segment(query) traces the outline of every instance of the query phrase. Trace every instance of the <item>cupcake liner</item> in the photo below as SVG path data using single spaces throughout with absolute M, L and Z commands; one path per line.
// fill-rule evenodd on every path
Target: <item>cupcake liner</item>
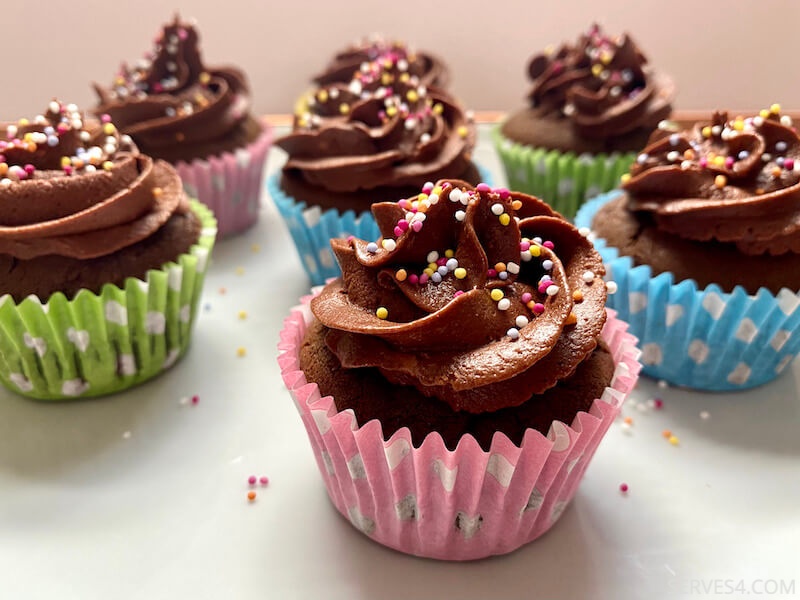
M 127 278 L 123 288 L 108 284 L 104 285 L 99 295 L 83 289 L 70 301 L 60 292 L 53 294 L 45 304 L 33 294 L 17 304 L 10 295 L 0 296 L 0 382 L 9 389 L 25 396 L 45 400 L 57 400 L 104 395 L 136 385 L 168 369 L 187 349 L 209 257 L 216 236 L 216 224 L 213 214 L 202 204 L 193 200 L 190 205 L 200 219 L 203 229 L 198 242 L 186 253 L 159 269 L 148 271 L 145 280 Z
M 674 275 L 668 272 L 653 276 L 648 265 L 634 266 L 631 258 L 619 255 L 618 250 L 599 238 L 594 243 L 607 266 L 607 278 L 616 282 L 619 290 L 608 298 L 607 304 L 618 312 L 618 317 L 630 323 L 630 332 L 639 338 L 645 374 L 677 385 L 712 391 L 742 390 L 763 384 L 775 378 L 789 365 L 800 349 L 800 295 L 785 288 L 774 294 L 763 287 L 753 296 L 739 285 L 729 294 L 713 284 L 701 290 L 693 279 L 676 282 Z M 592 219 L 601 206 L 621 193 L 616 191 L 601 196 L 587 203 L 578 213 L 575 224 L 579 227 L 591 227 Z
M 547 436 L 529 429 L 518 447 L 502 433 L 495 433 L 489 452 L 483 451 L 471 434 L 464 435 L 454 451 L 447 450 L 439 433 L 429 434 L 418 448 L 413 445 L 408 428 L 401 429 L 384 442 L 380 421 L 372 420 L 358 427 L 352 410 L 338 412 L 331 397 L 322 397 L 316 384 L 308 383 L 299 366 L 299 351 L 307 325 L 313 318 L 308 306 L 311 296 L 306 296 L 286 320 L 281 334 L 279 363 L 284 380 L 305 425 L 328 495 L 339 512 L 356 528 L 375 541 L 405 553 L 444 560 L 470 560 L 511 552 L 546 532 L 556 522 L 575 493 L 580 480 L 599 443 L 637 379 L 639 368 L 635 338 L 626 332 L 626 325 L 610 312 L 602 335 L 611 348 L 617 366 L 611 386 L 591 406 L 589 412 L 578 412 L 570 426 L 555 420 Z
M 367 210 L 358 214 L 351 210 L 341 213 L 334 209 L 323 210 L 317 206 L 308 206 L 306 202 L 298 201 L 284 192 L 280 186 L 280 171 L 269 176 L 267 182 L 268 190 L 288 228 L 302 262 L 303 266 L 313 285 L 322 285 L 328 278 L 340 276 L 341 272 L 330 247 L 330 238 L 344 238 L 352 235 L 360 239 L 375 240 L 381 235 L 371 212 Z M 479 172 L 483 182 L 492 185 L 492 180 L 488 171 L 478 165 Z
M 527 146 L 512 141 L 502 135 L 500 125 L 492 129 L 492 140 L 506 172 L 509 188 L 534 195 L 542 199 L 568 219 L 573 219 L 580 206 L 587 200 L 603 192 L 611 190 L 618 186 L 620 178 L 636 159 L 636 153 L 580 154 Z
M 271 129 L 265 123 L 263 132 L 257 139 L 245 147 L 204 159 L 197 159 L 189 162 L 179 161 L 174 165 L 182 180 L 186 193 L 189 197 L 196 198 L 210 208 L 217 220 L 218 234 L 222 237 L 243 231 L 253 225 L 258 220 L 263 184 L 263 174 L 272 139 Z

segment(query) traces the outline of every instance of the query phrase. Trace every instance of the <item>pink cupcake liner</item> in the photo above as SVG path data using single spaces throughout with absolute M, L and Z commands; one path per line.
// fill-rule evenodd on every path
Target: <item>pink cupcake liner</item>
M 263 183 L 263 174 L 268 152 L 272 141 L 272 135 L 270 127 L 264 124 L 264 131 L 256 140 L 244 148 L 203 159 L 196 159 L 189 162 L 180 161 L 174 165 L 183 182 L 186 193 L 211 208 L 218 221 L 218 233 L 220 237 L 240 232 L 252 226 L 258 220 Z
M 317 384 L 308 382 L 299 366 L 299 350 L 308 324 L 313 318 L 308 305 L 312 296 L 306 296 L 286 319 L 280 337 L 278 361 L 284 381 L 302 418 L 330 498 L 338 511 L 363 533 L 379 543 L 405 553 L 444 560 L 472 560 L 513 551 L 549 530 L 569 503 L 593 454 L 638 378 L 640 367 L 635 339 L 611 309 L 601 337 L 609 344 L 617 367 L 611 384 L 586 412 L 579 412 L 570 425 L 554 420 L 547 436 L 528 429 L 519 447 L 500 432 L 495 434 L 488 452 L 482 450 L 472 435 L 464 435 L 454 451 L 447 450 L 439 433 L 430 433 L 419 447 L 414 447 L 407 427 L 399 430 L 385 442 L 380 421 L 371 420 L 359 428 L 352 410 L 338 412 L 331 396 L 322 397 Z

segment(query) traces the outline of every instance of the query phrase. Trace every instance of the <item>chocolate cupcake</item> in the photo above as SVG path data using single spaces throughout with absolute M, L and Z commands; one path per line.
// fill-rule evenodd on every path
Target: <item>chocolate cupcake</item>
M 621 322 L 605 310 L 606 287 L 600 256 L 577 230 L 535 197 L 455 180 L 444 180 L 401 202 L 373 204 L 372 209 L 382 235 L 375 243 L 352 238 L 330 240 L 343 274 L 303 302 L 307 305 L 287 320 L 281 341 L 283 377 L 297 402 L 333 503 L 353 524 L 375 540 L 408 553 L 462 561 L 510 551 L 546 532 L 568 503 L 587 464 L 638 373 L 634 341 Z
M 209 254 L 216 234 L 214 216 L 203 206 L 186 198 L 178 174 L 168 163 L 140 154 L 128 135 L 121 135 L 111 119 L 87 123 L 75 106 L 52 101 L 44 115 L 1 126 L 5 136 L 0 145 L 0 381 L 14 391 L 37 398 L 52 399 L 107 394 L 144 381 L 172 365 L 186 350 Z
M 254 224 L 258 217 L 264 167 L 271 140 L 270 128 L 251 114 L 250 90 L 244 73 L 236 67 L 206 67 L 201 58 L 198 33 L 192 25 L 176 19 L 166 26 L 156 40 L 154 49 L 132 67 L 123 64 L 109 88 L 93 85 L 100 101 L 94 112 L 98 115 L 109 115 L 125 134 L 130 135 L 143 153 L 170 162 L 178 171 L 189 196 L 198 199 L 211 208 L 217 217 L 221 236 L 238 232 Z
M 289 157 L 281 172 L 269 179 L 269 190 L 289 228 L 312 283 L 319 283 L 339 273 L 328 243 L 331 238 L 355 235 L 365 238 L 375 238 L 378 230 L 369 210 L 371 203 L 395 200 L 417 192 L 426 183 L 442 177 L 453 177 L 476 183 L 487 178 L 471 160 L 476 134 L 472 118 L 448 93 L 421 83 L 420 77 L 409 71 L 414 65 L 395 46 L 357 68 L 348 81 L 325 84 L 307 97 L 295 119 L 292 132 L 276 141 Z
M 528 96 L 529 106 L 510 115 L 494 133 L 494 139 L 512 187 L 540 196 L 571 219 L 584 200 L 616 186 L 619 178 L 627 169 L 654 129 L 670 115 L 675 92 L 674 85 L 669 77 L 653 69 L 635 43 L 626 33 L 616 39 L 605 35 L 595 24 L 573 44 L 564 43 L 556 50 L 548 50 L 534 57 L 528 65 L 528 74 L 534 83 Z
M 599 198 L 583 208 L 576 222 L 591 228 L 600 239 L 597 243 L 621 290 L 610 303 L 626 319 L 643 343 L 645 372 L 679 385 L 714 390 L 744 389 L 770 381 L 789 364 L 800 348 L 800 311 L 795 310 L 800 302 L 800 230 L 797 225 L 800 195 L 800 140 L 790 118 L 775 105 L 755 116 L 730 118 L 727 113 L 714 113 L 709 121 L 686 131 L 660 131 L 654 134 L 623 180 L 622 189 Z

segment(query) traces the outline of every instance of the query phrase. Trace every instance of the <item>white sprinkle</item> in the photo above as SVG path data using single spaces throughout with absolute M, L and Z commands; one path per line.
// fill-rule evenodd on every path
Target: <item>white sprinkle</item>
M 428 202 L 432 205 L 434 205 L 438 203 L 439 199 L 439 195 L 434 193 L 429 194 Z
M 529 250 L 520 253 L 520 257 L 523 262 L 530 262 L 532 259 L 532 255 Z
M 671 151 L 667 153 L 667 160 L 671 162 L 675 162 L 679 160 L 681 156 L 681 154 L 677 151 Z
M 764 124 L 764 119 L 759 116 L 757 116 L 753 118 L 753 123 L 756 127 L 760 127 Z
M 433 263 L 437 261 L 439 257 L 439 253 L 436 250 L 429 252 L 426 258 L 427 262 L 429 263 Z
M 782 125 L 786 127 L 791 127 L 793 123 L 792 118 L 788 115 L 785 115 L 781 116 L 780 121 L 781 125 Z
M 417 125 L 417 120 L 414 118 L 410 117 L 404 121 L 404 125 L 405 129 L 410 131 L 414 129 Z
M 394 240 L 390 239 L 384 239 L 382 242 L 382 247 L 386 250 L 390 252 L 395 250 L 396 248 L 396 243 Z
M 453 188 L 450 192 L 449 197 L 450 201 L 455 202 L 460 202 L 462 194 L 462 191 L 458 188 Z
M 669 386 L 668 382 L 662 379 L 657 382 L 657 386 L 658 388 L 663 390 L 668 388 Z
M 434 272 L 431 276 L 431 280 L 435 283 L 441 283 L 442 279 L 442 275 L 437 271 L 438 272 Z
M 430 141 L 431 137 L 429 133 L 423 133 L 420 137 L 420 141 L 422 144 L 426 144 Z
M 494 215 L 498 216 L 504 213 L 504 206 L 500 203 L 496 203 L 491 206 L 491 210 Z
M 81 131 L 80 135 L 81 141 L 82 141 L 86 142 L 90 140 L 90 133 L 87 131 Z
M 377 244 L 374 242 L 369 242 L 366 247 L 367 252 L 372 253 L 374 253 L 373 254 L 377 252 L 378 248 Z
M 4 178 L 0 180 L 0 187 L 9 187 L 12 183 L 11 179 L 8 178 Z
M 131 438 L 132 434 L 130 431 L 126 431 L 122 433 L 122 438 L 127 440 Z
M 636 409 L 640 412 L 647 412 L 648 408 L 646 404 L 642 402 L 638 402 L 635 406 L 636 406 Z
M 669 142 L 671 146 L 677 146 L 680 140 L 680 136 L 676 133 L 675 134 L 671 134 L 669 137 Z
M 499 273 L 498 274 L 498 278 L 502 280 L 506 280 L 508 279 L 508 275 L 507 271 L 503 271 Z
M 60 111 L 60 107 L 59 103 L 55 101 L 51 101 L 49 104 L 49 111 L 53 113 L 59 113 Z
M 769 153 L 763 153 L 762 156 L 762 161 L 764 162 L 768 162 L 772 160 L 772 155 Z
M 458 260 L 455 258 L 451 258 L 447 260 L 446 264 L 447 270 L 451 271 L 455 270 L 458 266 Z
M 508 337 L 512 339 L 512 340 L 516 340 L 519 339 L 520 335 L 519 331 L 515 328 L 510 328 L 507 332 Z
M 608 294 L 612 294 L 612 295 L 616 293 L 618 288 L 617 283 L 613 281 L 610 281 L 606 282 L 606 287 Z
M 519 265 L 515 263 L 511 262 L 509 262 L 506 267 L 507 271 L 513 275 L 515 275 L 519 273 L 520 269 Z
M 518 315 L 520 316 L 517 316 L 515 321 L 517 328 L 521 328 L 525 326 L 529 323 L 529 319 L 523 315 Z
M 510 299 L 506 298 L 502 298 L 502 299 L 498 301 L 497 306 L 499 310 L 504 311 L 509 309 L 511 304 Z
M 579 228 L 579 234 L 583 237 L 587 237 L 591 232 L 591 230 L 587 227 L 583 227 Z
M 710 417 L 710 413 L 707 411 L 701 411 L 699 415 L 701 419 L 706 420 L 708 420 Z
M 682 170 L 686 170 L 690 169 L 693 165 L 692 161 L 687 160 L 685 160 L 681 162 L 680 166 Z
M 637 163 L 641 165 L 642 165 L 647 161 L 649 157 L 647 154 L 644 153 L 637 156 Z
M 556 285 L 551 285 L 546 288 L 546 294 L 551 297 L 556 295 L 559 291 L 559 287 Z
M 465 217 L 465 212 L 461 210 L 457 210 L 459 211 L 456 211 L 455 216 L 456 220 L 460 222 L 464 221 Z
M 439 273 L 442 277 L 448 274 L 449 270 L 446 265 L 442 265 L 437 268 L 437 273 Z
M 547 271 L 551 270 L 553 267 L 553 261 L 548 259 L 543 261 L 542 262 L 542 268 Z
M 720 135 L 722 131 L 722 127 L 718 125 L 716 125 L 711 128 L 712 135 L 716 136 Z
M 338 98 L 339 94 L 339 90 L 338 89 L 334 87 L 329 90 L 329 98 L 334 99 Z
M 587 270 L 583 273 L 582 278 L 585 283 L 590 283 L 594 281 L 595 275 L 592 271 Z

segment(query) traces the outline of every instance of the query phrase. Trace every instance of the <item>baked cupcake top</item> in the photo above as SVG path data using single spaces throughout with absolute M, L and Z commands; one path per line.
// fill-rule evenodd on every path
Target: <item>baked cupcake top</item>
M 93 84 L 99 99 L 95 114 L 109 114 L 121 130 L 131 136 L 143 153 L 172 162 L 185 161 L 217 155 L 241 147 L 254 140 L 262 130 L 260 123 L 251 116 L 250 90 L 244 73 L 236 67 L 206 67 L 203 63 L 196 29 L 176 16 L 173 22 L 165 26 L 155 41 L 154 49 L 131 67 L 123 63 L 112 84 L 107 88 Z
M 374 203 L 372 210 L 383 237 L 376 241 L 332 239 L 331 244 L 342 270 L 342 277 L 328 284 L 310 305 L 314 314 L 327 329 L 326 343 L 344 367 L 377 367 L 390 382 L 414 386 L 427 396 L 438 397 L 454 409 L 477 413 L 519 405 L 535 394 L 543 392 L 574 372 L 579 363 L 594 350 L 605 319 L 606 288 L 601 258 L 581 232 L 535 197 L 479 184 L 476 188 L 455 179 L 426 184 L 418 196 L 392 203 Z
M 324 70 L 312 80 L 318 86 L 325 86 L 334 83 L 349 83 L 362 64 L 371 62 L 381 58 L 405 64 L 405 71 L 418 78 L 420 85 L 444 88 L 450 79 L 446 65 L 438 56 L 424 51 L 416 51 L 409 48 L 406 43 L 398 40 L 390 41 L 377 34 L 359 41 L 336 54 Z
M 362 63 L 347 82 L 337 82 L 323 85 L 309 95 L 295 116 L 293 131 L 275 143 L 290 155 L 283 171 L 299 174 L 306 182 L 337 192 L 348 192 L 379 187 L 420 186 L 431 178 L 462 176 L 469 166 L 476 135 L 473 120 L 447 92 L 423 84 L 418 76 L 409 71 L 410 64 L 393 50 L 369 62 Z
M 153 234 L 175 213 L 189 211 L 178 175 L 170 165 L 139 153 L 129 136 L 122 135 L 107 114 L 99 121 L 86 121 L 75 105 L 65 105 L 54 99 L 42 116 L 0 125 L 0 253 L 24 260 L 49 255 L 86 259 L 104 256 L 136 243 Z
M 684 131 L 657 131 L 623 180 L 622 188 L 627 192 L 629 209 L 650 216 L 658 229 L 691 240 L 733 242 L 740 252 L 750 255 L 800 253 L 800 140 L 790 117 L 781 114 L 779 105 L 775 104 L 754 116 L 730 118 L 726 112 L 715 112 L 709 122 L 697 124 L 693 129 Z

